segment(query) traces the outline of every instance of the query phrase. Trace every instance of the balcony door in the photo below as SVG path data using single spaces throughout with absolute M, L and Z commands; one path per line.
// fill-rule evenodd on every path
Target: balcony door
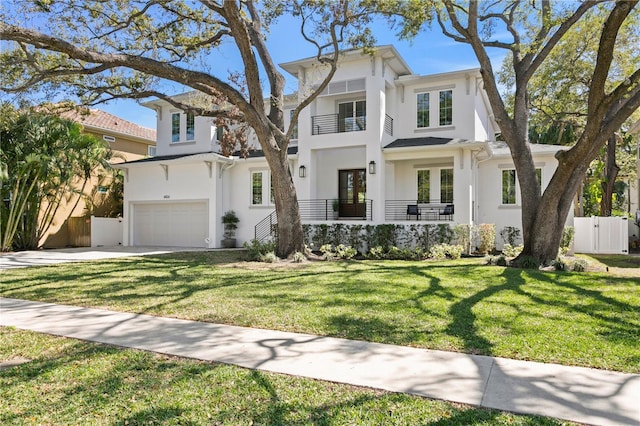
M 347 218 L 352 217 L 366 217 L 366 169 L 351 169 L 349 170 L 339 170 L 339 198 L 340 202 L 339 211 L 339 216 Z
M 366 130 L 366 101 L 362 100 L 363 101 L 354 101 L 339 103 L 338 106 L 338 132 L 349 132 Z

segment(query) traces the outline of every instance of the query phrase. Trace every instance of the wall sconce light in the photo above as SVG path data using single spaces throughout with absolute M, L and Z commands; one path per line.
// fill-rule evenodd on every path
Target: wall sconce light
M 376 172 L 376 162 L 372 160 L 372 161 L 369 162 L 369 174 L 375 174 Z
M 306 167 L 303 165 L 302 164 L 299 168 L 299 177 L 301 178 L 305 178 L 306 176 Z

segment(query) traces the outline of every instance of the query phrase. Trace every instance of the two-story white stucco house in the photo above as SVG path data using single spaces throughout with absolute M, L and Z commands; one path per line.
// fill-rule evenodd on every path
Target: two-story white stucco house
M 289 149 L 290 167 L 298 195 L 303 223 L 332 223 L 336 221 L 365 224 L 404 223 L 495 224 L 498 232 L 505 226 L 521 227 L 520 195 L 513 163 L 505 145 L 494 140 L 497 130 L 478 68 L 425 76 L 415 75 L 393 46 L 381 46 L 372 57 L 356 51 L 345 52 L 330 86 L 299 116 L 296 138 Z M 223 232 L 220 218 L 225 211 L 234 209 L 240 220 L 237 237 L 240 243 L 254 238 L 256 225 L 274 212 L 268 165 L 260 151 L 254 151 L 247 159 L 219 155 L 218 133 L 211 119 L 184 114 L 163 100 L 153 100 L 144 105 L 157 111 L 157 157 L 125 163 L 124 245 L 162 245 L 219 248 Z M 324 70 L 311 58 L 281 64 L 282 68 L 299 80 L 298 94 L 304 94 L 321 80 Z M 532 147 L 543 188 L 548 183 L 557 165 L 554 155 L 560 146 L 537 145 Z M 286 118 L 298 102 L 297 94 L 286 98 Z M 335 199 L 339 205 L 335 214 L 333 208 Z

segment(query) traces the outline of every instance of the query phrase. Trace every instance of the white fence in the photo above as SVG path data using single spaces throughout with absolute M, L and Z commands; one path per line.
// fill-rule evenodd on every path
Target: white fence
M 574 249 L 576 253 L 611 254 L 628 254 L 628 221 L 626 217 L 593 217 L 574 217 L 574 224 L 575 230 Z
M 123 227 L 122 218 L 104 218 L 91 216 L 91 247 L 109 247 L 122 245 L 123 233 Z

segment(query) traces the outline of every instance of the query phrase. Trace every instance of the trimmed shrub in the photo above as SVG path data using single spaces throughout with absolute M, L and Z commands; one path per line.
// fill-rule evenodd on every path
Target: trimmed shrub
M 471 233 L 471 225 L 465 224 L 461 224 L 454 226 L 453 231 L 455 244 L 463 246 L 463 253 L 470 253 Z
M 574 238 L 575 232 L 575 228 L 571 226 L 563 228 L 563 233 L 561 238 L 560 247 L 560 252 L 564 255 L 568 253 L 571 247 Z
M 459 245 L 439 244 L 432 247 L 429 251 L 428 257 L 435 260 L 456 259 L 460 259 L 463 249 L 463 247 Z
M 486 254 L 490 253 L 494 250 L 495 246 L 495 236 L 496 238 L 495 225 L 493 224 L 480 224 L 477 228 L 479 242 L 478 243 L 478 251 L 482 254 Z

